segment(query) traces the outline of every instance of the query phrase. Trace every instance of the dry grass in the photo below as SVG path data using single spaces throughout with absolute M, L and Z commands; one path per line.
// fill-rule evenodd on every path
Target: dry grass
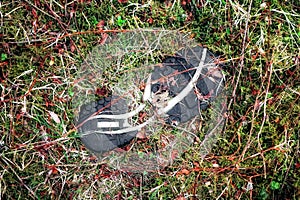
M 7 199 L 298 199 L 300 194 L 299 170 L 300 166 L 299 135 L 300 92 L 299 47 L 300 42 L 299 15 L 300 6 L 298 1 L 273 1 L 265 3 L 259 0 L 238 2 L 232 1 L 151 1 L 145 5 L 132 0 L 124 4 L 117 1 L 105 1 L 98 4 L 94 1 L 77 1 L 66 3 L 59 1 L 1 1 L 0 6 L 0 176 L 0 199 Z M 191 35 L 196 40 L 221 56 L 228 63 L 223 67 L 226 74 L 229 100 L 226 129 L 209 155 L 202 159 L 197 144 L 187 151 L 171 166 L 158 172 L 141 174 L 124 172 L 112 169 L 104 163 L 97 163 L 95 157 L 84 148 L 75 129 L 74 121 L 76 110 L 71 104 L 74 93 L 73 85 L 77 80 L 75 75 L 82 62 L 94 46 L 102 43 L 106 34 L 116 34 L 124 29 L 163 27 L 167 29 L 179 29 Z

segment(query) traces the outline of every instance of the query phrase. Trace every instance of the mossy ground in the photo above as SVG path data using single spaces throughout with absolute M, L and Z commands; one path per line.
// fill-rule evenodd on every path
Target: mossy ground
M 75 1 L 71 2 L 59 1 L 1 1 L 0 6 L 0 110 L 0 197 L 4 199 L 203 199 L 300 199 L 300 152 L 299 148 L 300 112 L 300 53 L 300 5 L 299 1 L 254 0 L 244 1 L 195 1 L 191 0 L 173 1 L 104 1 L 100 3 L 93 1 Z M 94 163 L 94 157 L 88 153 L 81 143 L 74 128 L 74 111 L 69 102 L 73 95 L 72 86 L 75 80 L 74 74 L 90 50 L 96 45 L 101 43 L 102 36 L 99 31 L 101 27 L 108 30 L 118 31 L 129 29 L 157 27 L 167 29 L 178 29 L 189 34 L 204 45 L 227 61 L 223 71 L 226 75 L 229 100 L 226 129 L 213 150 L 203 161 L 198 154 L 197 147 L 192 148 L 171 166 L 160 172 L 140 175 L 113 170 L 104 164 Z M 55 121 L 48 111 L 55 113 L 59 119 Z

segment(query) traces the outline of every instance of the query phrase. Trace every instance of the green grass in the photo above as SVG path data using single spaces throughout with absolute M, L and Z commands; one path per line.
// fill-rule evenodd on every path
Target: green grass
M 151 1 L 142 3 L 134 0 L 123 4 L 116 1 L 105 1 L 98 4 L 94 1 L 77 2 L 64 4 L 60 1 L 2 1 L 0 5 L 0 169 L 0 197 L 4 199 L 172 199 L 300 199 L 300 152 L 299 148 L 300 112 L 300 56 L 299 52 L 300 36 L 300 3 L 296 1 L 269 1 L 264 4 L 262 0 L 246 1 L 168 1 Z M 73 86 L 76 81 L 75 73 L 88 53 L 101 41 L 102 36 L 97 30 L 102 19 L 105 23 L 104 29 L 116 31 L 140 28 L 161 28 L 181 31 L 188 34 L 201 44 L 206 46 L 226 61 L 224 68 L 227 80 L 228 102 L 227 123 L 223 135 L 218 140 L 211 153 L 202 160 L 199 147 L 195 145 L 182 155 L 173 165 L 155 173 L 136 174 L 115 170 L 102 163 L 95 162 L 95 157 L 86 150 L 74 129 L 75 110 L 71 103 L 74 93 Z M 58 123 L 50 117 L 49 111 L 54 112 L 59 119 Z

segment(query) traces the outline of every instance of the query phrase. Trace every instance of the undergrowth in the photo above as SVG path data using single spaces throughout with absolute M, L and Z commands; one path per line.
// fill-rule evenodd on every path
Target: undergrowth
M 300 107 L 300 72 L 299 68 L 300 6 L 299 1 L 254 0 L 246 1 L 196 1 L 192 0 L 172 1 L 103 1 L 99 4 L 95 1 L 4 1 L 0 2 L 0 154 L 0 199 L 247 199 L 300 199 L 300 157 L 299 153 Z M 109 30 L 109 34 L 116 34 L 123 30 L 139 28 L 159 28 L 177 30 L 187 34 L 219 56 L 224 62 L 223 70 L 226 75 L 226 88 L 228 92 L 228 111 L 226 115 L 226 128 L 210 154 L 202 160 L 197 143 L 187 151 L 172 165 L 158 172 L 139 174 L 115 170 L 104 163 L 98 163 L 96 158 L 85 149 L 75 129 L 74 120 L 76 111 L 71 102 L 74 95 L 73 86 L 76 81 L 75 73 L 94 46 L 102 44 L 105 40 L 104 30 Z

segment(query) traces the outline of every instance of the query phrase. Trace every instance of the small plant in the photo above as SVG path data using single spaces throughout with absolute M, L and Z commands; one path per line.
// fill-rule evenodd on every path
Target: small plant
M 3 53 L 1 53 L 1 61 L 5 61 L 7 58 L 7 54 Z
M 271 181 L 270 185 L 270 189 L 273 190 L 278 190 L 280 187 L 280 183 L 275 181 Z
M 122 19 L 121 15 L 120 17 L 119 15 L 117 18 L 117 24 L 120 28 L 121 27 L 125 24 L 126 20 Z

